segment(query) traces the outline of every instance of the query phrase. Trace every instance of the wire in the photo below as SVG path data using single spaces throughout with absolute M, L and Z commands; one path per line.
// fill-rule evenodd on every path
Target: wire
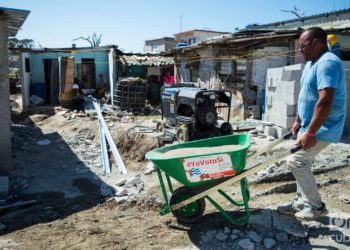
M 232 60 L 243 63 L 246 63 L 259 61 L 264 59 L 278 56 L 282 56 L 284 55 L 289 57 L 292 58 L 298 57 L 300 55 L 290 55 L 290 53 L 297 52 L 300 50 L 287 50 L 289 51 L 277 52 L 260 52 L 262 53 L 257 52 L 249 53 L 241 55 L 234 55 L 218 57 L 203 57 L 199 56 L 187 57 L 174 57 L 174 61 L 179 60 L 184 61 L 186 62 L 174 62 L 174 65 L 179 65 L 188 64 L 196 62 L 209 61 L 215 61 Z M 109 61 L 100 61 L 96 62 L 89 62 L 83 64 L 109 64 Z M 257 55 L 262 55 L 262 57 L 250 60 L 248 59 L 244 60 L 240 58 L 245 58 L 253 56 L 254 57 L 259 56 Z M 350 49 L 343 48 L 339 48 L 335 50 L 350 51 Z M 57 57 L 53 56 L 49 56 L 48 59 L 57 59 Z M 101 53 L 99 52 L 93 52 L 89 53 L 85 53 L 94 55 L 92 54 Z M 64 61 L 68 61 L 68 59 L 63 58 L 60 60 Z M 114 59 L 114 62 L 121 62 L 117 59 Z M 224 50 L 229 50 L 234 48 L 227 48 Z M 350 43 L 345 43 L 347 44 L 342 44 L 345 45 L 350 45 Z M 82 63 L 76 63 L 77 62 L 73 63 L 77 65 Z M 168 66 L 166 65 L 157 65 L 160 66 Z M 190 59 L 195 59 L 193 60 L 188 60 Z

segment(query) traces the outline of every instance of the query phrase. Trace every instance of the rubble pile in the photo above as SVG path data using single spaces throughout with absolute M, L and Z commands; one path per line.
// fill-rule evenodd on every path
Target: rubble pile
M 303 249 L 311 247 L 310 241 L 323 241 L 330 242 L 335 241 L 334 235 L 332 236 L 329 232 L 336 232 L 340 233 L 340 230 L 344 235 L 350 231 L 337 228 L 327 222 L 317 222 L 313 221 L 307 222 L 301 222 L 296 220 L 292 217 L 279 214 L 275 209 L 271 207 L 252 214 L 249 224 L 246 228 L 226 227 L 218 229 L 212 229 L 204 231 L 200 231 L 200 249 L 286 249 Z M 330 216 L 336 216 L 339 212 L 338 210 L 330 211 Z

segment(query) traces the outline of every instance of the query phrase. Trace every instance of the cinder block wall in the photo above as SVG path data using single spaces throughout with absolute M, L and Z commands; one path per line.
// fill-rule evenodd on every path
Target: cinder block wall
M 296 115 L 297 109 L 297 105 L 298 97 L 300 89 L 300 78 L 305 64 L 296 64 L 278 68 L 271 68 L 267 70 L 266 85 L 265 113 L 263 117 L 265 121 L 271 122 L 280 127 L 289 129 L 293 124 Z
M 294 65 L 277 68 L 271 68 L 267 70 L 266 85 L 266 92 L 265 113 L 263 116 L 263 120 L 274 123 L 276 125 L 285 128 L 289 128 L 292 126 L 297 110 L 297 102 L 300 89 L 300 79 L 304 65 L 303 63 Z M 350 61 L 343 61 L 346 82 L 347 94 L 346 120 L 343 134 L 350 134 Z

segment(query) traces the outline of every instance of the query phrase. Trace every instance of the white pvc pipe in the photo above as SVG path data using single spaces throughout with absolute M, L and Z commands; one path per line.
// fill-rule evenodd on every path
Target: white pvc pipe
M 99 106 L 96 101 L 93 101 L 93 104 L 97 113 L 98 119 L 99 120 L 104 133 L 110 147 L 113 155 L 115 159 L 118 166 L 119 170 L 121 174 L 126 174 L 127 172 L 126 168 L 120 154 L 112 137 L 104 120 L 100 109 Z

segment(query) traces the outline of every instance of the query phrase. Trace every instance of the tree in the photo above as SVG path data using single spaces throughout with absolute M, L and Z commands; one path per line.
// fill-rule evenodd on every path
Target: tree
M 304 13 L 299 9 L 295 8 L 297 7 L 295 5 L 293 10 L 280 10 L 283 12 L 287 12 L 291 13 L 295 15 L 299 18 L 300 18 L 304 17 Z
M 92 36 L 82 37 L 81 35 L 79 38 L 73 39 L 73 41 L 80 40 L 84 40 L 88 42 L 89 42 L 89 43 L 91 47 L 92 48 L 97 47 L 99 46 L 101 42 L 101 38 L 103 34 L 98 35 L 94 32 Z
M 9 38 L 8 43 L 8 47 L 11 48 L 25 48 L 30 49 L 34 47 L 34 40 L 32 39 L 22 39 L 20 40 L 16 38 Z

